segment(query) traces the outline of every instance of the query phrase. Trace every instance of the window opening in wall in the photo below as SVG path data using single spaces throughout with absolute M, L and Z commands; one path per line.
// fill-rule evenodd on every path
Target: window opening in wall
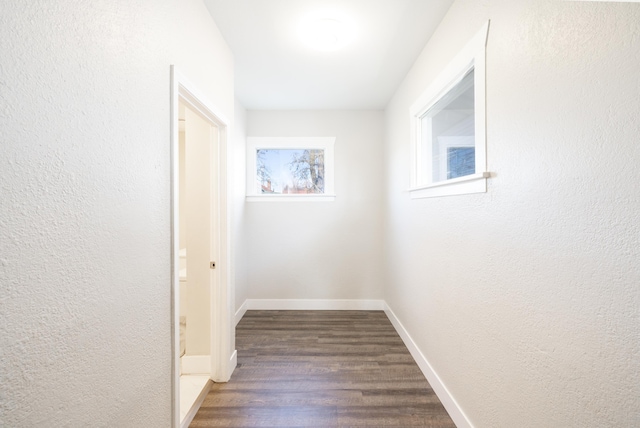
M 423 160 L 423 175 L 431 177 L 431 182 L 438 182 L 476 173 L 475 172 L 474 85 L 473 77 L 474 73 L 472 68 L 458 84 L 445 95 L 420 118 L 421 144 L 423 150 L 432 152 L 422 154 Z
M 411 109 L 412 137 L 412 186 L 410 190 L 412 198 L 417 198 L 471 193 L 486 192 L 486 179 L 488 175 L 486 170 L 485 113 L 485 50 L 488 28 L 488 22 L 483 28 L 454 59 L 413 105 Z
M 256 149 L 256 185 L 260 194 L 325 194 L 324 177 L 325 173 L 324 162 L 324 149 Z
M 335 138 L 328 137 L 282 138 L 251 137 L 247 138 L 247 201 L 284 200 L 333 200 L 335 196 L 333 190 L 333 147 Z

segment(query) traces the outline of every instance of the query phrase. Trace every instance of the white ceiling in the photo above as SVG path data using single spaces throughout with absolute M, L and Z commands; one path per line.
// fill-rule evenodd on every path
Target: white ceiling
M 235 64 L 236 95 L 241 104 L 249 110 L 268 109 L 380 109 L 384 108 L 454 0 L 203 0 L 234 54 Z M 355 33 L 353 40 L 346 46 L 336 51 L 318 51 L 303 45 L 298 36 L 300 22 L 310 15 L 352 22 Z

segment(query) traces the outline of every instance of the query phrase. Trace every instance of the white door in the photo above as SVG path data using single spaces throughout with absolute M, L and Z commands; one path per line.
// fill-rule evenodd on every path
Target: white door
M 196 362 L 189 371 L 193 374 L 211 374 L 211 305 L 212 291 L 216 285 L 216 275 L 210 264 L 215 261 L 219 244 L 216 232 L 217 220 L 217 175 L 214 167 L 216 163 L 218 129 L 189 108 L 185 106 L 184 123 L 184 188 L 184 195 L 179 198 L 184 204 L 179 215 L 185 221 L 180 221 L 180 236 L 185 238 L 186 262 L 186 275 L 185 309 L 186 323 L 186 332 L 185 343 L 187 360 Z M 203 368 L 198 368 L 198 361 L 205 364 Z

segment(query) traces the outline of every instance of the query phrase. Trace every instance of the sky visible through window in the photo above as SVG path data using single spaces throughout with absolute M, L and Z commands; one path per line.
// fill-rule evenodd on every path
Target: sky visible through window
M 258 149 L 256 153 L 257 183 L 259 193 L 264 194 L 313 194 L 324 193 L 324 150 L 312 149 Z

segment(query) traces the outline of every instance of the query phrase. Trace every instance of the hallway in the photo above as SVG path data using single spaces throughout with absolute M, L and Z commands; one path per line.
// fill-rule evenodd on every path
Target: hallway
M 294 427 L 328 427 L 381 426 L 451 428 L 455 426 L 383 311 L 248 311 L 237 326 L 238 366 L 229 383 L 215 384 L 192 422 L 191 427 Z
M 192 426 L 222 425 L 421 426 L 450 424 L 433 392 L 458 428 L 640 427 L 640 77 L 640 0 L 611 1 L 495 0 L 306 0 L 22 1 L 0 1 L 0 385 L 0 425 L 10 427 L 180 427 L 179 350 L 180 302 L 206 325 L 208 342 L 184 353 L 200 366 L 186 370 L 231 383 L 216 385 Z M 209 293 L 180 299 L 180 237 L 172 226 L 179 202 L 179 100 L 201 100 L 219 121 L 218 170 L 220 249 L 188 269 L 189 283 L 201 269 L 220 277 Z M 288 168 L 260 169 L 259 150 L 289 151 Z M 335 50 L 312 48 L 299 29 L 347 29 L 326 34 Z M 319 188 L 319 152 L 307 158 L 304 150 L 322 150 L 324 194 L 270 192 Z M 341 310 L 323 321 L 324 312 L 252 312 L 253 310 Z M 384 310 L 400 340 L 381 312 L 350 313 L 345 310 Z M 207 313 L 208 301 L 221 307 Z M 310 145 L 331 138 L 333 145 Z M 212 349 L 220 358 L 205 358 Z

